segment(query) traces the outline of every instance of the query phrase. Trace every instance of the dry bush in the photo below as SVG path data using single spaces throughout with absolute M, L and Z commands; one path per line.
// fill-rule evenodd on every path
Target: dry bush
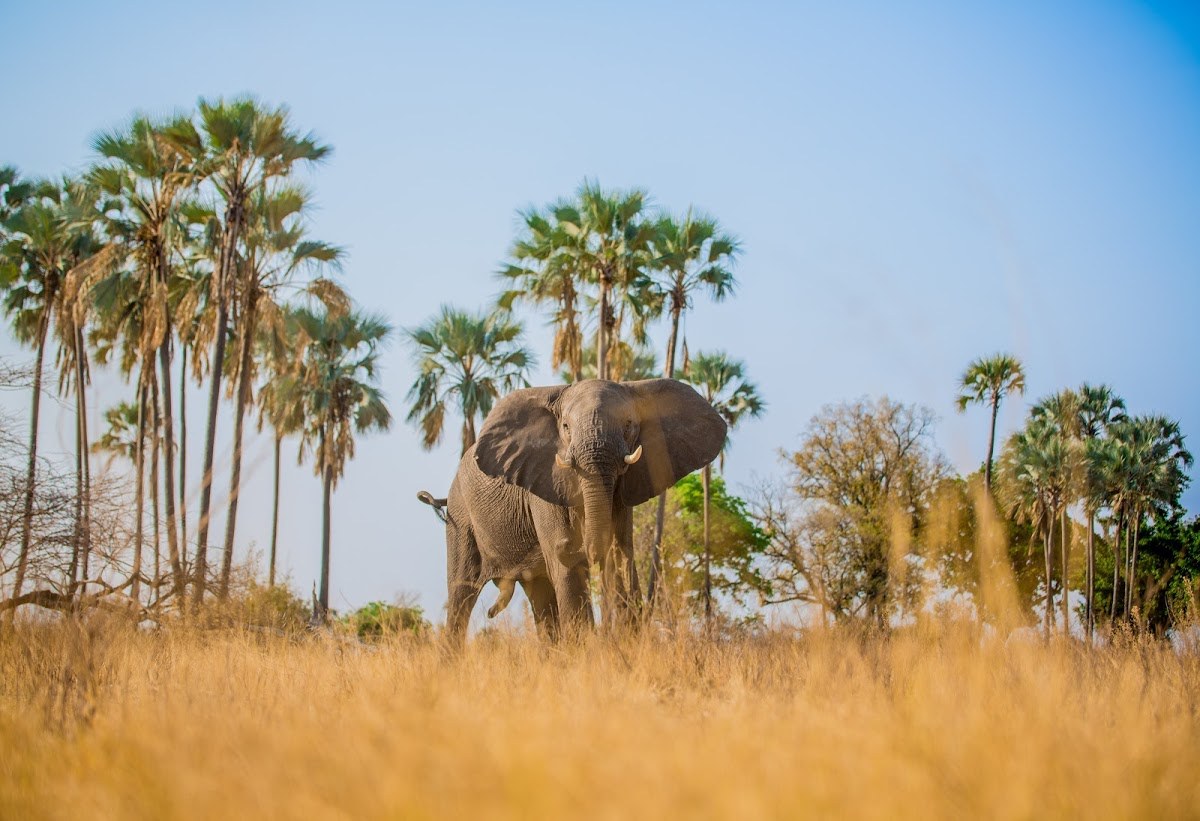
M 646 635 L 618 641 L 595 636 L 569 646 L 547 647 L 526 635 L 492 632 L 455 658 L 434 643 L 386 640 L 366 645 L 322 634 L 298 641 L 235 630 L 164 629 L 150 634 L 113 621 L 22 626 L 0 641 L 0 818 L 356 817 L 775 817 L 812 816 L 923 817 L 1195 817 L 1200 791 L 1200 659 L 1142 639 L 1091 652 L 1071 643 L 1007 642 L 969 625 L 927 620 L 887 637 L 832 629 L 793 635 L 777 632 L 720 642 Z

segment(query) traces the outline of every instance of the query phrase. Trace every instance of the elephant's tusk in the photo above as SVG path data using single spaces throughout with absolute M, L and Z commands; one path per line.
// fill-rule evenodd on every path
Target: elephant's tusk
M 639 461 L 642 454 L 642 447 L 639 443 L 639 445 L 634 452 L 624 457 L 625 463 L 631 465 Z
M 556 451 L 555 458 L 555 462 L 560 468 L 569 469 L 574 466 L 573 458 L 568 458 L 565 462 L 560 455 Z

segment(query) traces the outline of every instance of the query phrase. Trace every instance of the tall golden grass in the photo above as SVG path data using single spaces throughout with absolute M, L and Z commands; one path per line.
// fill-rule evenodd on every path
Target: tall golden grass
M 598 636 L 551 648 L 526 634 L 490 634 L 472 641 L 461 656 L 447 656 L 435 642 L 399 639 L 370 644 L 320 637 L 289 639 L 268 634 L 174 628 L 146 634 L 111 621 L 21 627 L 0 637 L 0 818 L 409 818 L 652 817 L 751 818 L 856 816 L 869 818 L 1196 817 L 1200 814 L 1200 660 L 1161 643 L 1134 640 L 1093 651 L 1069 642 L 1007 641 L 967 624 L 927 621 L 884 637 L 825 630 L 714 641 L 649 634 L 618 640 Z

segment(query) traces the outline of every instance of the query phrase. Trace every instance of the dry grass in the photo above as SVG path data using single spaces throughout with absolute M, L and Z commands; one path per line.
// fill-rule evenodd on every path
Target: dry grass
M 929 625 L 882 640 L 831 633 L 739 640 L 715 645 L 692 639 L 589 640 L 582 645 L 550 650 L 521 635 L 476 640 L 462 657 L 448 661 L 433 644 L 399 640 L 371 647 L 316 638 L 295 642 L 253 634 L 178 630 L 142 635 L 116 625 L 34 627 L 0 637 L 0 818 L 314 817 L 318 818 L 765 817 L 1197 817 L 1200 806 L 1200 661 L 1148 643 L 1090 652 L 1072 646 L 1007 645 L 970 631 Z

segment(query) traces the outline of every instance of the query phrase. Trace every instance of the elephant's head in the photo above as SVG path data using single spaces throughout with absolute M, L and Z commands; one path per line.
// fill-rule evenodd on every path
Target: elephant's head
M 482 472 L 517 485 L 554 504 L 583 509 L 585 551 L 593 561 L 606 555 L 610 543 L 613 501 L 630 508 L 660 494 L 684 476 L 716 458 L 726 439 L 726 423 L 692 387 L 670 378 L 625 383 L 593 379 L 566 386 L 518 390 L 501 399 L 488 416 L 477 440 L 475 457 Z

